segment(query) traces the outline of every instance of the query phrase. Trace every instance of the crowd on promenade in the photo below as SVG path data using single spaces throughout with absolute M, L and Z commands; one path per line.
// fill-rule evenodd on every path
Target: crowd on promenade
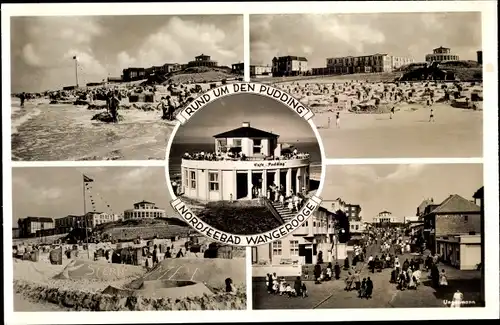
M 258 160 L 275 161 L 284 160 L 305 159 L 310 157 L 309 153 L 300 153 L 296 148 L 290 153 L 284 153 L 279 156 L 267 156 L 261 155 L 253 157 L 249 157 L 245 155 L 241 150 L 237 152 L 230 149 L 225 152 L 220 151 L 218 152 L 206 152 L 202 151 L 193 153 L 185 152 L 182 158 L 188 160 L 220 161 L 251 161 Z

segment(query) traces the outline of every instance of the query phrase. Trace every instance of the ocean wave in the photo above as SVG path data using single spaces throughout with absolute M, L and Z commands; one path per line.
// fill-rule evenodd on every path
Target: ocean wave
M 39 115 L 41 112 L 40 108 L 34 107 L 32 110 L 23 115 L 21 115 L 15 118 L 12 118 L 11 127 L 11 134 L 15 134 L 19 132 L 19 130 L 20 126 Z M 14 106 L 13 108 L 12 106 L 12 113 L 18 113 L 22 111 L 20 107 L 17 107 L 20 109 L 15 109 L 18 108 Z

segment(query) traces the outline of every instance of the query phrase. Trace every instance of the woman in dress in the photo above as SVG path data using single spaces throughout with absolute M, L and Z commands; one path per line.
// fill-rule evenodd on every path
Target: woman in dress
M 444 287 L 448 286 L 448 283 L 446 274 L 444 269 L 443 268 L 440 274 L 440 278 L 439 283 L 440 286 L 444 286 Z

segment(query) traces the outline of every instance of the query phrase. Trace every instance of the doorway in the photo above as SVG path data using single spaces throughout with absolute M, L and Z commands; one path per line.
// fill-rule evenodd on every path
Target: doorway
M 236 200 L 240 199 L 247 198 L 249 193 L 248 192 L 248 175 L 245 171 L 245 173 L 237 173 L 236 182 Z
M 256 172 L 252 173 L 252 198 L 256 198 L 259 197 L 259 192 L 260 192 L 262 196 L 262 172 Z
M 312 264 L 313 262 L 313 249 L 309 247 L 308 249 L 306 246 L 305 251 L 305 264 Z

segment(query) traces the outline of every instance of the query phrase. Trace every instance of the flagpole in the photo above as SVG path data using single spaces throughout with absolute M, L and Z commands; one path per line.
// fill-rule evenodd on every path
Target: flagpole
M 76 55 L 74 58 L 75 64 L 75 68 L 76 84 L 76 88 L 78 88 L 79 87 L 78 82 L 78 63 Z
M 85 175 L 83 175 L 83 198 L 84 216 L 84 222 L 86 238 L 86 242 L 87 248 L 88 257 L 90 260 L 90 253 L 88 243 L 88 229 L 87 225 L 86 208 L 86 200 L 85 189 L 86 185 L 85 180 Z

